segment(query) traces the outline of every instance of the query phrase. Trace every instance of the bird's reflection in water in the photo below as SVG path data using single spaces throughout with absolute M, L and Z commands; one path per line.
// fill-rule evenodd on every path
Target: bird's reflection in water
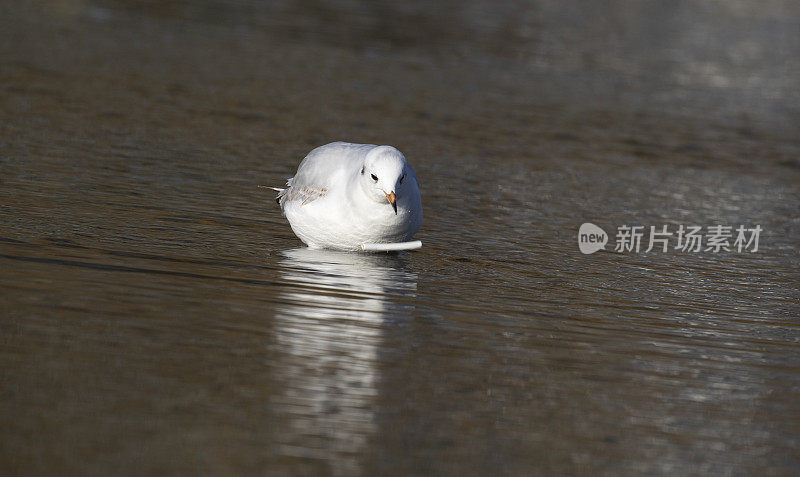
M 378 358 L 385 331 L 412 311 L 417 281 L 416 274 L 407 271 L 403 255 L 341 253 L 302 248 L 285 252 L 286 257 L 281 263 L 281 275 L 286 287 L 281 293 L 280 304 L 276 311 L 275 333 L 279 359 L 274 367 L 283 388 L 274 404 L 282 413 L 281 446 L 280 453 L 286 457 L 298 458 L 309 464 L 309 470 L 325 470 L 330 473 L 351 475 L 359 471 L 359 459 L 375 429 L 373 406 L 379 374 Z

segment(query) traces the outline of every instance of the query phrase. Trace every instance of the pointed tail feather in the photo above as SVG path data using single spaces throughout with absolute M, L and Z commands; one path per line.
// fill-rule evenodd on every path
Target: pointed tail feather
M 281 200 L 285 195 L 288 189 L 291 185 L 292 180 L 291 178 L 287 180 L 287 188 L 280 188 L 262 185 L 258 185 L 259 188 L 271 189 L 279 193 L 276 196 L 275 200 L 278 205 L 281 205 Z

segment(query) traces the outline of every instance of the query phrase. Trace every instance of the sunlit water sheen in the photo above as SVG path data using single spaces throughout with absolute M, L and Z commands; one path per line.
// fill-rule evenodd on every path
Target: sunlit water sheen
M 800 473 L 800 289 L 800 186 L 798 9 L 793 3 L 681 2 L 660 6 L 613 2 L 606 8 L 560 2 L 426 4 L 194 2 L 183 4 L 106 0 L 0 4 L 0 474 L 528 475 L 537 474 L 788 475 Z M 303 249 L 264 185 L 281 185 L 311 148 L 335 140 L 391 144 L 404 152 L 419 176 L 425 214 L 419 251 L 374 256 Z M 648 253 L 578 252 L 577 229 L 588 221 L 614 234 L 619 225 L 761 225 L 759 252 Z

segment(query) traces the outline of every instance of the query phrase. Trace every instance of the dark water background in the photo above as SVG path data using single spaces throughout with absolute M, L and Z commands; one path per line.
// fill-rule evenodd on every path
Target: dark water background
M 267 474 L 272 475 L 529 475 L 533 474 L 794 475 L 800 470 L 800 7 L 793 1 L 430 2 L 318 2 L 41 0 L 0 3 L 0 466 L 3 475 Z M 392 144 L 406 154 L 420 178 L 425 214 L 421 251 L 396 255 L 342 254 L 304 250 L 262 184 L 280 185 L 312 147 L 336 140 Z M 578 253 L 577 228 L 590 221 L 612 233 L 619 224 L 763 226 L 759 252 Z

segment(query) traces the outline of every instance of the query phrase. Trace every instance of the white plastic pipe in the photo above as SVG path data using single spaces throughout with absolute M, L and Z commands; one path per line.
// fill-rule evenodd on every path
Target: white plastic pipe
M 393 251 L 412 250 L 421 248 L 422 242 L 418 240 L 416 241 L 393 243 L 378 243 L 372 244 L 364 243 L 361 245 L 361 249 L 368 252 L 377 251 Z

